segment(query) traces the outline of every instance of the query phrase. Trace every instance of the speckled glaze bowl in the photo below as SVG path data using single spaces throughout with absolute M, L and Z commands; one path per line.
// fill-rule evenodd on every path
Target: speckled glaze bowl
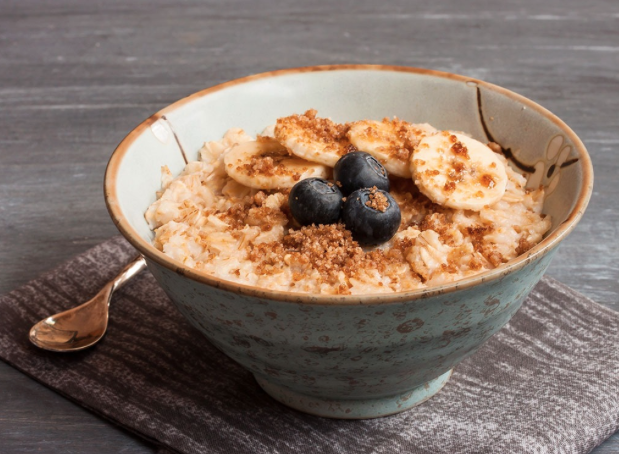
M 176 102 L 145 120 L 123 140 L 111 157 L 105 176 L 105 199 L 112 218 L 124 236 L 145 256 L 150 271 L 184 316 L 218 348 L 253 373 L 261 387 L 278 401 L 307 413 L 336 418 L 371 418 L 400 412 L 426 400 L 439 391 L 448 380 L 455 365 L 473 353 L 514 315 L 527 295 L 545 271 L 560 242 L 570 233 L 582 215 L 592 191 L 592 166 L 584 145 L 567 125 L 544 108 L 503 88 L 462 76 L 420 69 L 384 66 L 353 65 L 290 69 L 255 75 L 209 88 Z M 552 229 L 545 239 L 526 254 L 494 270 L 447 285 L 389 295 L 335 296 L 290 293 L 230 283 L 187 268 L 151 246 L 153 234 L 142 216 L 160 188 L 160 167 L 165 164 L 177 175 L 189 160 L 195 160 L 204 141 L 219 139 L 229 127 L 241 127 L 253 135 L 282 116 L 303 112 L 311 107 L 339 122 L 396 116 L 412 122 L 427 122 L 438 128 L 467 131 L 480 141 L 500 143 L 513 166 L 528 175 L 529 187 L 546 186 L 544 212 L 552 216 Z

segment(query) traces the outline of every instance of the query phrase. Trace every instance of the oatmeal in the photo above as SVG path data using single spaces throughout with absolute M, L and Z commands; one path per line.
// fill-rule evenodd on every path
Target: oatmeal
M 361 294 L 399 292 L 447 283 L 494 268 L 514 258 L 536 245 L 550 228 L 550 219 L 541 213 L 544 196 L 543 189 L 525 189 L 526 179 L 514 171 L 493 144 L 482 144 L 461 133 L 439 131 L 426 124 L 415 125 L 396 119 L 379 122 L 364 120 L 343 125 L 318 117 L 315 110 L 281 119 L 262 136 L 254 139 L 239 129 L 230 129 L 221 140 L 204 143 L 198 161 L 190 162 L 176 179 L 165 166 L 162 170 L 162 188 L 144 216 L 155 233 L 153 245 L 184 265 L 229 281 L 283 291 L 332 294 Z M 372 175 L 354 171 L 369 184 L 353 192 L 340 182 L 347 170 L 338 169 L 342 177 L 333 178 L 333 168 L 340 159 L 349 154 L 371 155 L 370 172 L 378 166 L 388 171 L 373 177 L 384 186 L 376 187 Z M 368 241 L 347 220 L 361 217 L 360 226 L 376 223 L 369 236 L 384 224 L 396 223 L 383 239 Z M 305 194 L 297 189 L 303 181 L 320 200 L 306 206 L 293 194 Z M 364 198 L 354 208 L 353 215 L 338 215 L 362 194 Z M 328 222 L 311 222 L 320 217 L 323 212 L 328 214 Z M 296 208 L 310 216 L 293 216 Z M 364 210 L 376 218 L 364 220 Z M 309 185 L 312 178 L 321 184 Z

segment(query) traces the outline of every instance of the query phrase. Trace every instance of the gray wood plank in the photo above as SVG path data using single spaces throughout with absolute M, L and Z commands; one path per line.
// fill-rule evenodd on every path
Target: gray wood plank
M 134 454 L 152 452 L 153 448 L 141 439 L 112 424 L 107 422 L 24 376 L 4 363 L 0 362 L 0 425 L 0 452 L 38 453 L 42 452 L 55 453 L 95 453 L 108 454 L 119 453 Z M 10 413 L 5 411 L 10 408 Z
M 619 83 L 619 5 L 613 0 L 547 0 L 413 2 L 408 1 L 294 2 L 261 0 L 205 1 L 154 1 L 0 0 L 0 294 L 8 291 L 117 232 L 108 217 L 102 198 L 102 177 L 109 154 L 127 132 L 154 111 L 190 93 L 225 80 L 275 68 L 338 63 L 382 63 L 426 67 L 469 75 L 510 88 L 544 105 L 568 123 L 584 141 L 592 156 L 596 174 L 594 194 L 586 216 L 556 255 L 548 273 L 608 307 L 619 310 L 619 190 L 619 131 L 617 122 Z M 151 447 L 51 392 L 5 365 L 0 363 L 0 451 L 4 453 L 49 452 L 129 453 L 152 452 Z M 619 436 L 615 435 L 594 452 L 619 454 Z

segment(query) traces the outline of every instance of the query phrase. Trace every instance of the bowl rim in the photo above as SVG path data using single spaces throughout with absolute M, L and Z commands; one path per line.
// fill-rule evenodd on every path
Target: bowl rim
M 426 298 L 472 287 L 482 283 L 497 280 L 522 268 L 532 261 L 554 249 L 574 228 L 582 216 L 592 194 L 593 180 L 593 170 L 591 160 L 583 143 L 569 126 L 551 112 L 528 98 L 496 85 L 466 76 L 434 70 L 403 66 L 360 64 L 345 64 L 341 65 L 323 65 L 275 70 L 251 75 L 229 81 L 198 91 L 167 106 L 149 117 L 128 133 L 113 152 L 106 168 L 104 180 L 104 196 L 107 209 L 114 223 L 124 237 L 147 259 L 175 273 L 190 279 L 219 289 L 262 299 L 316 305 L 346 305 L 395 303 Z M 512 99 L 535 111 L 552 121 L 568 136 L 579 156 L 578 165 L 582 167 L 583 175 L 581 189 L 573 208 L 565 221 L 553 232 L 527 252 L 496 268 L 452 282 L 426 288 L 386 294 L 326 295 L 273 290 L 225 280 L 188 267 L 166 255 L 140 236 L 130 224 L 121 211 L 116 191 L 116 181 L 123 158 L 135 140 L 149 127 L 163 116 L 194 100 L 234 86 L 262 79 L 311 72 L 346 71 L 353 70 L 403 72 L 473 83 Z

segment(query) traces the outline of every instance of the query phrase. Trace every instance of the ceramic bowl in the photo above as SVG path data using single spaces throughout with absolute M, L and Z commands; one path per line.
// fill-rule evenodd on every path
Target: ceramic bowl
M 278 401 L 307 413 L 336 418 L 369 418 L 401 412 L 427 399 L 444 387 L 455 365 L 473 353 L 514 315 L 530 290 L 540 280 L 558 246 L 580 219 L 591 195 L 593 176 L 591 162 L 581 141 L 565 123 L 539 105 L 506 89 L 467 77 L 421 69 L 384 66 L 353 65 L 288 69 L 250 76 L 203 90 L 168 106 L 139 125 L 120 144 L 111 157 L 105 176 L 105 196 L 110 215 L 123 235 L 145 256 L 150 271 L 184 316 L 219 349 L 253 373 L 260 386 Z M 483 143 L 491 140 L 501 144 L 513 167 L 528 175 L 529 187 L 546 186 L 544 212 L 552 216 L 552 228 L 543 241 L 524 255 L 493 270 L 446 285 L 389 295 L 331 296 L 274 291 L 225 281 L 185 267 L 151 246 L 152 233 L 143 216 L 161 186 L 160 167 L 166 165 L 177 175 L 189 160 L 195 160 L 203 142 L 219 139 L 229 127 L 241 127 L 253 135 L 283 116 L 312 109 L 339 122 L 396 116 L 407 121 L 431 123 L 436 128 L 467 131 Z

